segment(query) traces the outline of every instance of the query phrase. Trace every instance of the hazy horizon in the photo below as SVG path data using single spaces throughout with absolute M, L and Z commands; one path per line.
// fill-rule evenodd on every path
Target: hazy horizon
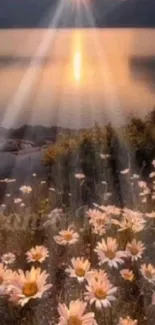
M 0 30 L 0 40 L 1 44 L 0 55 L 0 111 L 1 125 L 8 128 L 25 124 L 31 124 L 52 125 L 75 128 L 91 127 L 96 122 L 103 124 L 109 121 L 116 125 L 123 123 L 128 119 L 128 114 L 133 113 L 143 117 L 150 110 L 154 107 L 155 99 L 154 85 L 155 79 L 154 69 L 155 45 L 153 41 L 155 30 L 133 29 L 78 29 L 74 30 L 64 29 L 59 30 L 33 29 L 29 30 L 25 29 L 12 30 Z

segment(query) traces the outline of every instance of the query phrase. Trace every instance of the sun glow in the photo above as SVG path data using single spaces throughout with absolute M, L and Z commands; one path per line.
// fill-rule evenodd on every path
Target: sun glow
M 80 82 L 81 78 L 82 68 L 82 56 L 80 51 L 76 51 L 74 55 L 74 79 L 78 82 Z
M 73 76 L 74 80 L 78 83 L 81 82 L 82 76 L 82 44 L 81 40 L 80 33 L 77 33 L 75 36 L 75 38 L 73 44 Z

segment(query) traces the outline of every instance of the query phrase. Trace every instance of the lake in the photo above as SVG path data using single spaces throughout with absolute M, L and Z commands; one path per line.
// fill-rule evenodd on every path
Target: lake
M 142 117 L 155 106 L 155 29 L 149 29 L 36 29 L 11 29 L 9 30 L 0 30 L 0 113 L 1 125 L 7 127 L 15 127 L 26 123 L 30 124 L 55 125 L 74 128 L 89 127 L 97 123 L 103 124 L 109 121 L 115 125 L 125 123 L 130 112 Z

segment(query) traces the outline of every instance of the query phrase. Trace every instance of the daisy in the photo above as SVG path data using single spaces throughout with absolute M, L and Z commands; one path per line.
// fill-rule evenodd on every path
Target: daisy
M 112 205 L 109 205 L 105 207 L 106 212 L 109 214 L 115 215 L 116 216 L 120 215 L 121 211 L 121 209 L 117 207 Z
M 60 231 L 58 236 L 54 236 L 54 240 L 55 240 L 57 244 L 61 245 L 74 244 L 78 241 L 79 237 L 79 234 L 72 229 L 71 230 L 71 226 L 70 228 L 69 226 L 67 230 L 62 230 Z
M 47 227 L 51 225 L 51 226 L 55 227 L 57 226 L 57 222 L 61 221 L 63 214 L 63 210 L 61 209 L 55 208 L 55 209 L 51 211 L 48 215 L 48 218 L 43 224 L 44 227 Z
M 141 177 L 137 174 L 133 174 L 133 179 L 139 179 Z
M 86 313 L 87 302 L 86 304 L 85 302 L 78 300 L 75 301 L 71 301 L 68 308 L 65 304 L 59 304 L 58 309 L 59 316 L 60 316 L 58 325 L 94 325 L 96 324 L 94 312 L 90 312 Z
M 14 272 L 10 271 L 12 270 L 7 269 L 6 265 L 5 267 L 3 263 L 0 263 L 0 294 L 5 294 L 7 289 L 8 284 L 11 283 L 11 282 L 14 277 Z
M 116 297 L 113 295 L 116 293 L 117 289 L 116 287 L 113 287 L 111 283 L 107 280 L 95 281 L 97 280 L 93 280 L 89 281 L 87 286 L 86 287 L 87 292 L 85 292 L 85 300 L 87 301 L 91 304 L 95 303 L 96 308 L 100 309 L 103 307 L 110 307 L 112 302 L 116 300 Z
M 153 211 L 150 213 L 146 213 L 146 217 L 154 219 L 152 218 L 155 218 L 155 212 Z
M 93 280 L 97 281 L 101 281 L 105 282 L 103 281 L 108 281 L 108 276 L 106 272 L 100 269 L 99 270 L 95 269 L 87 273 L 86 278 L 88 282 Z
M 29 186 L 24 185 L 20 187 L 20 191 L 24 193 L 22 194 L 30 194 L 32 192 L 32 188 Z
M 7 183 L 12 183 L 16 182 L 16 179 L 9 179 L 8 178 Z
M 56 189 L 51 187 L 50 186 L 49 191 L 57 192 L 56 191 Z
M 23 201 L 20 205 L 20 207 L 25 207 L 25 203 L 24 205 Z
M 153 160 L 152 163 L 153 167 L 155 167 L 155 160 Z
M 149 175 L 150 178 L 154 178 L 155 176 L 155 172 L 151 172 Z
M 106 230 L 105 227 L 108 222 L 108 217 L 106 213 L 99 211 L 101 210 L 93 209 L 89 209 L 87 213 L 89 218 L 89 223 L 92 227 L 93 228 L 93 232 L 96 234 L 102 235 L 104 234 Z
M 80 180 L 85 178 L 85 175 L 82 173 L 78 173 L 74 174 L 75 178 L 79 179 Z
M 5 253 L 7 254 L 3 254 L 1 258 L 2 262 L 7 265 L 9 264 L 13 264 L 15 262 L 16 258 L 15 254 L 11 253 Z
M 149 265 L 143 264 L 142 263 L 141 268 L 140 270 L 145 279 L 148 280 L 148 281 L 153 283 L 155 280 L 155 269 L 152 264 L 147 264 Z
M 100 153 L 100 158 L 102 159 L 106 159 L 110 157 L 110 155 L 108 154 L 104 154 Z
M 129 317 L 125 318 L 120 318 L 119 320 L 119 324 L 117 325 L 137 325 L 137 320 L 133 320 Z
M 49 255 L 48 249 L 46 247 L 42 246 L 36 246 L 32 248 L 26 253 L 27 257 L 27 261 L 28 263 L 33 262 L 37 262 L 41 263 L 45 261 L 45 260 Z
M 87 276 L 89 272 L 90 268 L 90 264 L 88 260 L 84 260 L 83 256 L 82 258 L 77 257 L 79 258 L 72 258 L 71 261 L 72 267 L 67 268 L 66 271 L 68 274 L 69 272 L 70 277 L 76 277 L 79 282 L 83 282 Z
M 143 230 L 146 222 L 143 218 L 143 214 L 138 211 L 133 211 L 129 209 L 124 209 L 123 218 L 123 219 L 119 224 L 120 228 L 119 231 L 123 231 L 127 229 L 129 229 L 133 232 L 135 233 L 139 232 Z
M 41 298 L 44 292 L 48 290 L 52 286 L 51 284 L 47 284 L 46 281 L 49 275 L 45 271 L 41 271 L 41 269 L 32 267 L 30 271 L 23 272 L 23 270 L 18 270 L 16 276 L 14 280 L 8 288 L 8 292 L 10 293 L 10 300 L 16 302 L 20 305 L 23 306 L 27 303 L 28 303 L 30 299 L 34 299 Z
M 122 269 L 120 272 L 121 276 L 126 280 L 131 281 L 133 281 L 134 277 L 134 274 L 132 270 L 126 269 Z
M 22 202 L 22 199 L 20 198 L 15 198 L 14 201 L 15 204 L 18 204 Z
M 143 188 L 143 192 L 141 192 L 140 191 L 139 196 L 146 196 L 150 194 L 150 190 L 147 186 L 144 190 Z
M 138 186 L 141 188 L 146 188 L 147 186 L 146 182 L 144 181 L 138 181 Z
M 126 248 L 126 252 L 128 257 L 131 257 L 132 261 L 136 261 L 140 258 L 141 258 L 143 253 L 145 249 L 145 248 L 144 244 L 140 241 L 136 241 L 136 239 L 133 239 L 131 242 L 127 243 Z
M 125 175 L 129 173 L 130 171 L 130 169 L 125 169 L 119 172 L 124 175 Z
M 106 242 L 103 238 L 102 241 L 97 243 L 97 247 L 96 247 L 95 251 L 97 254 L 100 262 L 99 263 L 100 265 L 105 263 L 107 262 L 109 266 L 109 267 L 113 267 L 118 268 L 118 264 L 123 264 L 124 262 L 123 258 L 127 255 L 125 251 L 119 251 L 117 242 L 115 238 L 108 237 Z

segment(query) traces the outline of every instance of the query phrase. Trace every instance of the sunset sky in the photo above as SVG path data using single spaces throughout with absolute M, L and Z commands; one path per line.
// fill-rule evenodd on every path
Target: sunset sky
M 136 112 L 142 116 L 155 105 L 155 94 L 154 89 L 155 77 L 153 68 L 155 53 L 155 46 L 152 40 L 155 36 L 155 29 L 102 29 L 97 27 L 148 27 L 155 26 L 155 0 L 149 0 L 27 0 L 1 0 L 0 21 L 0 117 L 2 126 L 9 127 L 26 123 L 30 124 L 59 125 L 77 127 L 83 127 L 93 125 L 95 121 L 102 123 L 110 121 L 116 124 L 124 122 L 129 113 Z M 78 27 L 88 27 L 83 29 Z M 147 61 L 142 60 L 147 57 Z
M 92 14 L 94 18 L 95 24 L 98 27 L 114 26 L 125 27 L 155 27 L 155 0 L 63 0 L 65 2 L 72 3 L 80 1 L 84 1 L 87 3 L 89 2 L 91 6 Z M 47 16 L 52 13 L 59 4 L 61 0 L 1 0 L 0 19 L 0 28 L 5 28 L 12 27 L 10 28 L 35 27 L 47 27 L 48 23 Z M 67 10 L 58 23 L 58 27 L 76 27 L 75 18 L 76 13 L 75 10 L 69 10 L 69 13 Z M 85 26 L 88 27 L 92 27 L 86 19 L 84 19 L 79 23 L 79 27 Z

